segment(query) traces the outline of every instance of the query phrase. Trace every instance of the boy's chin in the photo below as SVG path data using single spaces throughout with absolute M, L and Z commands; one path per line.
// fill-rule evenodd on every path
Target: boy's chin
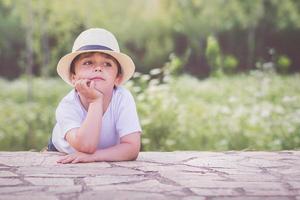
M 105 88 L 103 86 L 95 84 L 95 89 L 101 92 L 105 91 Z
M 99 91 L 104 94 L 106 93 L 111 89 L 108 87 L 103 85 L 103 83 L 101 84 L 102 83 L 98 84 L 96 82 L 95 87 L 95 88 L 98 92 Z

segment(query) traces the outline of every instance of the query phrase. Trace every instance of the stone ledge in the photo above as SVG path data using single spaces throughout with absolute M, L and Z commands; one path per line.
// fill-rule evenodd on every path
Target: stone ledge
M 218 199 L 300 199 L 300 151 L 260 152 L 195 152 L 179 151 L 177 152 L 141 152 L 137 160 L 129 162 L 104 162 L 81 164 L 57 164 L 56 161 L 61 154 L 50 152 L 0 152 L 0 199 L 28 199 L 32 200 L 37 199 L 55 200 L 74 199 L 84 200 L 93 199 L 149 199 L 153 200 L 160 199 L 182 199 L 186 200 L 203 199 L 213 200 Z

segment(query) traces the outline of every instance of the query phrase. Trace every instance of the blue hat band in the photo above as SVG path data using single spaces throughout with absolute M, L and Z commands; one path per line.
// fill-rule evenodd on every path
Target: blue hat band
M 114 51 L 110 48 L 105 46 L 99 45 L 88 45 L 80 47 L 77 51 L 94 50 L 107 50 Z

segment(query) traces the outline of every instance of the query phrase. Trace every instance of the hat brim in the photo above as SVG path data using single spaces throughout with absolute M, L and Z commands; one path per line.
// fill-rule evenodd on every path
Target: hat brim
M 70 70 L 71 64 L 74 58 L 79 55 L 83 53 L 92 52 L 96 52 L 105 53 L 110 55 L 114 57 L 119 63 L 121 67 L 122 72 L 122 76 L 120 81 L 118 85 L 121 85 L 131 78 L 135 70 L 135 66 L 133 61 L 128 55 L 118 52 L 116 52 L 108 50 L 85 50 L 83 51 L 78 51 L 67 54 L 60 59 L 57 66 L 57 72 L 62 79 L 70 85 L 73 86 L 71 79 Z

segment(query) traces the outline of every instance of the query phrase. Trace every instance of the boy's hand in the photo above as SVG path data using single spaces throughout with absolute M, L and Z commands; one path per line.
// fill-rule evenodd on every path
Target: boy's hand
M 65 164 L 70 163 L 82 163 L 95 162 L 94 155 L 92 154 L 88 154 L 80 152 L 75 152 L 77 153 L 71 154 L 64 156 L 57 161 L 57 163 Z
M 81 79 L 77 81 L 76 80 L 75 87 L 80 96 L 82 95 L 82 96 L 86 98 L 89 103 L 95 102 L 96 101 L 100 99 L 103 99 L 103 93 L 95 88 L 95 82 L 87 79 Z

